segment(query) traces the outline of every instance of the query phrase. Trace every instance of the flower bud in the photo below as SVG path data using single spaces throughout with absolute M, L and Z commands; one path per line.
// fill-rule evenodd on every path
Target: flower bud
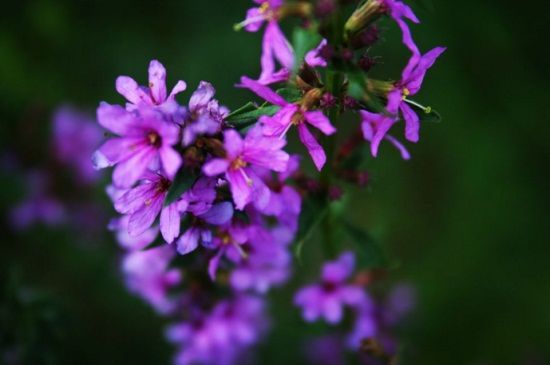
M 386 8 L 384 5 L 383 0 L 369 0 L 358 8 L 350 17 L 347 21 L 344 27 L 345 35 L 346 39 L 348 40 L 354 35 L 358 33 L 378 19 L 382 14 L 386 12 Z

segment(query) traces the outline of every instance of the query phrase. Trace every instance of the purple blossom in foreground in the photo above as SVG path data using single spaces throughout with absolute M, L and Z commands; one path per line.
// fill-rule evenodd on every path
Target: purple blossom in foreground
M 57 109 L 53 118 L 52 145 L 56 158 L 60 162 L 72 168 L 75 172 L 81 183 L 90 183 L 94 182 L 101 176 L 94 168 L 90 161 L 90 157 L 101 142 L 103 138 L 103 133 L 92 118 L 86 114 L 76 109 L 69 106 L 63 106 Z
M 178 253 L 184 255 L 196 249 L 199 243 L 207 248 L 212 248 L 213 244 L 212 232 L 210 227 L 207 225 L 223 225 L 231 219 L 234 213 L 233 206 L 230 202 L 223 202 L 221 203 L 215 204 L 206 212 L 195 217 L 194 217 L 192 225 L 177 239 L 176 244 Z
M 442 47 L 436 47 L 417 60 L 410 71 L 404 70 L 401 81 L 395 83 L 394 89 L 388 93 L 388 104 L 386 108 L 388 115 L 363 114 L 363 117 L 367 116 L 367 121 L 376 124 L 377 128 L 371 142 L 371 153 L 376 157 L 379 144 L 393 124 L 397 123 L 399 110 L 401 112 L 405 121 L 405 138 L 413 143 L 419 141 L 419 117 L 407 103 L 407 97 L 416 94 L 419 90 L 426 72 L 434 63 L 437 58 L 446 48 Z
M 207 365 L 225 365 L 240 364 L 249 351 L 249 347 L 259 342 L 269 326 L 265 313 L 264 304 L 262 300 L 256 297 L 248 295 L 241 295 L 231 300 L 223 301 L 217 304 L 210 313 L 195 314 L 190 321 L 177 324 L 169 327 L 166 333 L 168 340 L 181 347 L 174 360 L 175 364 L 180 365 L 202 364 Z
M 162 235 L 166 242 L 171 243 L 179 236 L 180 232 L 181 220 L 186 212 L 190 212 L 196 216 L 206 213 L 210 210 L 216 197 L 216 192 L 214 188 L 216 185 L 216 180 L 211 178 L 201 177 L 193 186 L 193 187 L 180 196 L 177 200 L 163 209 L 161 213 L 160 222 L 160 228 Z
M 216 176 L 224 173 L 231 190 L 236 209 L 243 210 L 248 203 L 252 202 L 259 207 L 265 207 L 269 200 L 269 190 L 263 181 L 249 166 L 253 165 L 267 168 L 274 171 L 284 171 L 287 167 L 289 155 L 281 149 L 287 141 L 276 138 L 264 137 L 261 125 L 257 125 L 249 131 L 243 140 L 235 130 L 225 130 L 224 135 L 224 145 L 227 154 L 225 158 L 213 158 L 204 164 L 203 171 L 207 176 Z
M 129 190 L 116 200 L 114 206 L 116 211 L 122 214 L 126 214 L 130 216 L 128 223 L 128 231 L 131 236 L 137 236 L 143 233 L 152 225 L 162 208 L 166 195 L 171 184 L 170 180 L 159 174 L 155 174 L 151 172 L 147 172 L 142 176 L 144 183 L 134 188 Z
M 129 110 L 144 106 L 157 106 L 170 110 L 174 110 L 175 104 L 169 103 L 175 100 L 175 95 L 180 92 L 186 90 L 186 83 L 181 80 L 177 82 L 171 93 L 167 96 L 166 81 L 166 71 L 163 65 L 158 60 L 151 60 L 149 67 L 149 82 L 147 87 L 141 86 L 133 79 L 127 76 L 121 76 L 116 79 L 116 90 L 131 103 L 127 106 Z
M 304 143 L 318 170 L 321 170 L 326 161 L 326 155 L 323 149 L 308 129 L 305 122 L 309 123 L 317 128 L 326 135 L 330 135 L 336 132 L 329 119 L 320 110 L 312 111 L 303 110 L 298 105 L 287 102 L 285 99 L 267 87 L 257 82 L 246 77 L 242 77 L 241 82 L 244 86 L 271 103 L 282 108 L 272 117 L 262 116 L 259 121 L 265 124 L 264 134 L 280 138 L 284 137 L 289 128 L 293 125 L 297 125 L 300 140 Z
M 350 276 L 354 268 L 354 256 L 352 252 L 346 252 L 342 254 L 338 260 L 326 263 L 323 268 L 321 285 L 314 285 L 303 288 L 297 292 L 294 298 L 294 303 L 302 308 L 302 313 L 305 320 L 310 322 L 322 317 L 328 322 L 332 324 L 338 323 L 342 318 L 344 304 L 354 307 L 358 307 L 364 304 L 368 300 L 366 295 L 362 288 L 355 285 L 345 284 L 345 280 Z
M 130 112 L 119 106 L 102 103 L 98 109 L 97 114 L 99 123 L 108 130 L 120 136 L 106 140 L 93 156 L 94 166 L 99 169 L 117 164 L 113 173 L 113 183 L 120 187 L 131 187 L 147 170 L 156 171 L 162 170 L 172 180 L 182 163 L 182 157 L 171 147 L 178 143 L 180 129 L 177 124 L 167 121 L 162 113 L 150 107 L 141 108 Z
M 294 54 L 290 45 L 280 28 L 278 24 L 278 11 L 284 1 L 282 0 L 270 0 L 266 1 L 260 0 L 253 0 L 262 6 L 249 9 L 245 21 L 236 27 L 244 27 L 247 31 L 254 32 L 258 31 L 261 27 L 264 21 L 267 22 L 262 43 L 262 50 L 261 63 L 262 71 L 260 76 L 258 82 L 265 85 L 277 82 L 288 80 L 294 64 Z M 275 59 L 283 66 L 281 70 L 275 72 Z

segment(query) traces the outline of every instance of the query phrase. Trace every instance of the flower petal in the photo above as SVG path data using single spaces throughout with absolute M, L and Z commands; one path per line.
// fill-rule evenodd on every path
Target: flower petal
M 134 104 L 137 105 L 144 103 L 151 104 L 151 101 L 149 96 L 145 90 L 137 84 L 135 80 L 129 77 L 125 76 L 119 76 L 116 81 L 116 90 L 129 101 Z
M 420 124 L 418 115 L 404 102 L 400 104 L 400 108 L 403 114 L 403 118 L 405 119 L 405 135 L 406 139 L 412 142 L 417 142 L 419 139 L 419 132 Z
M 167 92 L 166 87 L 166 70 L 160 62 L 156 60 L 151 60 L 148 71 L 149 77 L 149 86 L 154 103 L 157 105 L 162 104 L 166 99 Z
M 184 255 L 196 249 L 198 245 L 200 234 L 199 230 L 195 228 L 189 228 L 176 242 L 177 250 L 179 254 Z
M 305 124 L 303 123 L 298 125 L 299 138 L 306 147 L 315 164 L 320 172 L 326 161 L 326 155 L 324 151 L 315 138 L 310 132 Z
M 323 112 L 319 111 L 310 111 L 303 114 L 305 119 L 311 124 L 320 130 L 326 135 L 330 135 L 336 132 L 336 128 L 331 124 L 329 119 L 325 116 Z
M 249 89 L 255 93 L 262 98 L 275 105 L 283 107 L 289 104 L 283 97 L 276 93 L 268 87 L 261 84 L 259 82 L 243 76 L 241 78 L 241 82 L 243 86 Z
M 163 237 L 166 242 L 171 243 L 173 242 L 175 238 L 179 236 L 180 230 L 181 219 L 180 214 L 177 208 L 176 204 L 170 204 L 162 209 L 160 217 L 160 230 Z

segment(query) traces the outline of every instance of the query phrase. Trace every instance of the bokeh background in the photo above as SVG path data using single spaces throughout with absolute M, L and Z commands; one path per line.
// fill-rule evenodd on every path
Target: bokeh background
M 428 74 L 418 100 L 438 110 L 443 116 L 443 123 L 422 125 L 420 144 L 409 146 L 413 158 L 405 163 L 391 147 L 383 146 L 379 158 L 368 163 L 372 181 L 368 189 L 353 189 L 348 198 L 350 216 L 380 241 L 400 266 L 385 275 L 391 283 L 409 283 L 417 290 L 417 305 L 411 322 L 401 333 L 409 357 L 404 364 L 548 364 L 550 360 L 550 243 L 548 231 L 550 220 L 548 124 L 545 111 L 550 95 L 547 16 L 550 8 L 546 3 L 508 6 L 497 0 L 428 2 L 408 1 L 423 23 L 412 27 L 414 37 L 423 52 L 444 44 L 448 49 Z M 93 114 L 99 102 L 124 103 L 113 87 L 117 75 L 128 75 L 145 84 L 149 60 L 158 58 L 168 70 L 168 87 L 183 78 L 189 89 L 180 99 L 186 101 L 201 79 L 216 86 L 218 99 L 233 110 L 251 99 L 250 92 L 232 88 L 241 75 L 258 76 L 261 35 L 232 31 L 232 25 L 242 19 L 251 1 L 122 1 L 26 0 L 4 4 L 0 13 L 0 149 L 2 165 L 0 188 L 2 216 L 6 219 L 11 208 L 26 198 L 24 171 L 52 165 L 48 156 L 52 114 L 59 105 L 70 103 Z M 172 350 L 162 337 L 164 322 L 148 306 L 125 290 L 117 267 L 119 251 L 109 232 L 59 229 L 36 226 L 29 231 L 17 232 L 2 218 L 0 253 L 0 336 L 4 362 L 14 342 L 28 348 L 30 363 L 91 364 L 169 364 Z M 262 364 L 292 363 L 298 347 L 293 336 L 298 310 L 290 305 L 277 302 L 274 310 L 285 314 L 264 346 Z M 384 39 L 374 50 L 384 61 L 379 74 L 396 77 L 406 55 L 397 29 L 386 21 Z M 101 191 L 90 191 L 86 198 L 106 207 L 96 225 L 103 227 L 113 213 Z M 72 186 L 55 186 L 68 200 L 79 200 Z M 311 241 L 305 252 L 315 252 L 316 242 Z M 274 295 L 291 294 L 277 289 Z M 312 266 L 313 278 L 319 266 Z

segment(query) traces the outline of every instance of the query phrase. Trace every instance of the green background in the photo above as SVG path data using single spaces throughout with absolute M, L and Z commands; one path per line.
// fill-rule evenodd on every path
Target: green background
M 443 123 L 422 125 L 420 143 L 408 146 L 413 158 L 403 162 L 394 149 L 382 145 L 378 158 L 368 162 L 372 180 L 368 189 L 353 189 L 347 197 L 348 215 L 372 233 L 402 265 L 388 274 L 391 282 L 408 282 L 417 289 L 417 307 L 410 325 L 402 332 L 409 357 L 405 364 L 542 364 L 550 360 L 550 248 L 547 230 L 550 219 L 548 169 L 548 124 L 544 111 L 549 99 L 547 19 L 549 5 L 505 5 L 499 1 L 409 2 L 423 23 L 411 26 L 414 38 L 424 53 L 436 45 L 449 47 L 428 74 L 417 100 L 438 110 L 443 116 Z M 232 31 L 232 25 L 243 19 L 250 1 L 71 1 L 13 1 L 0 12 L 0 150 L 17 154 L 27 168 L 45 164 L 51 115 L 56 106 L 69 102 L 93 113 L 99 102 L 124 103 L 113 87 L 117 75 L 128 75 L 145 84 L 149 60 L 158 58 L 168 70 L 167 87 L 184 78 L 189 88 L 179 99 L 184 102 L 202 79 L 215 85 L 219 101 L 233 110 L 251 99 L 251 92 L 232 88 L 241 75 L 258 76 L 261 35 Z M 25 340 L 35 346 L 36 364 L 50 351 L 55 364 L 168 364 L 172 349 L 162 338 L 163 322 L 143 302 L 127 293 L 117 272 L 118 247 L 107 232 L 77 242 L 77 234 L 38 227 L 23 234 L 14 234 L 3 220 L 0 236 L 0 274 L 3 280 L 2 321 L 13 320 Z M 274 310 L 290 313 L 277 323 L 275 333 L 265 344 L 263 364 L 293 363 L 290 359 L 298 350 L 294 334 L 298 310 L 279 301 Z M 407 54 L 395 25 L 385 21 L 383 39 L 373 50 L 385 62 L 377 71 L 384 77 L 397 78 Z M 25 196 L 19 175 L 1 173 L 0 192 L 2 215 Z M 10 303 L 7 286 L 15 275 L 27 301 L 35 295 L 46 303 L 33 310 Z M 28 334 L 30 316 L 38 323 L 50 323 Z M 306 253 L 321 249 L 314 239 L 307 243 Z M 310 259 L 309 273 L 310 278 L 317 276 L 318 266 Z M 401 131 L 395 126 L 393 134 L 402 139 Z M 108 204 L 99 190 L 96 198 Z

